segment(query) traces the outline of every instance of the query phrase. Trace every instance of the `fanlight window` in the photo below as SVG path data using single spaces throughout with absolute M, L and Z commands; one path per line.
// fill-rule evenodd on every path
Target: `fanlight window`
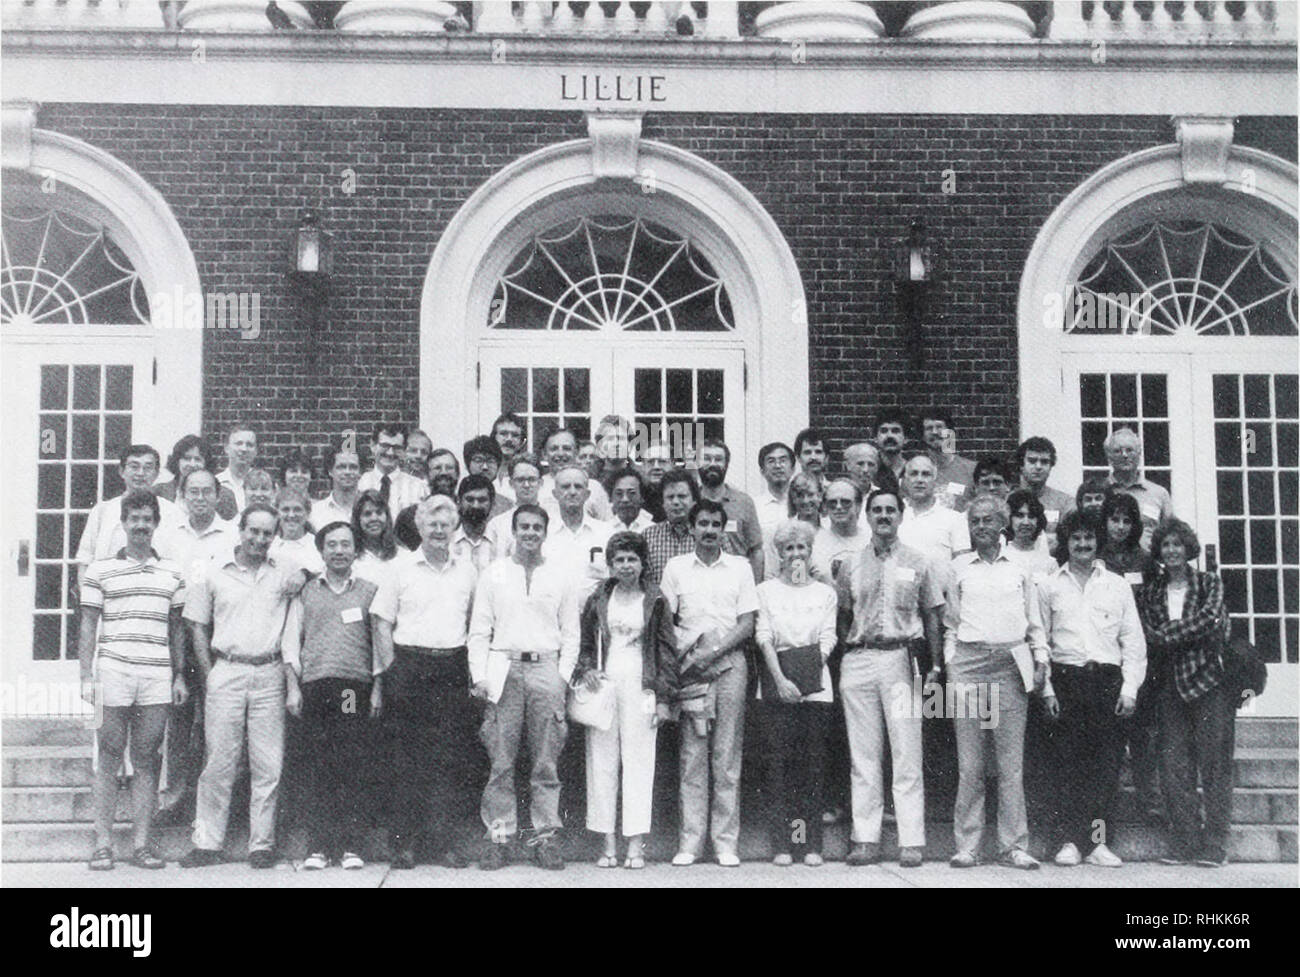
M 0 324 L 23 326 L 58 325 L 133 325 L 149 323 L 149 306 L 142 281 L 130 262 L 108 236 L 105 229 L 68 212 L 25 205 L 6 205 L 3 212 L 3 251 L 0 260 Z
M 1149 224 L 1117 239 L 1108 241 L 1084 268 L 1065 306 L 1067 332 L 1135 333 L 1155 335 L 1238 336 L 1297 336 L 1297 283 L 1266 250 L 1262 244 L 1215 224 L 1184 221 Z
M 576 330 L 622 332 L 722 332 L 734 329 L 730 302 L 722 281 L 692 241 L 662 227 L 639 219 L 596 217 L 568 222 L 534 237 L 499 280 L 487 324 L 493 329 Z

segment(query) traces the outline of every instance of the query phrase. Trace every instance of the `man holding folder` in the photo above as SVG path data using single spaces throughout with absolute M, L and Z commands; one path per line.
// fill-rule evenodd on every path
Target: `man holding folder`
M 481 815 L 491 838 L 480 861 L 480 869 L 495 870 L 507 864 L 507 847 L 518 834 L 514 772 L 520 737 L 527 730 L 531 769 L 531 815 L 536 862 L 544 869 L 559 870 L 565 867 L 556 836 L 562 826 L 559 812 L 560 784 L 556 765 L 567 736 L 566 695 L 579 653 L 580 590 L 565 565 L 544 560 L 542 550 L 550 518 L 540 506 L 523 503 L 512 513 L 513 555 L 494 562 L 478 577 L 468 641 L 472 694 L 487 701 L 481 736 L 492 762 L 481 804 Z

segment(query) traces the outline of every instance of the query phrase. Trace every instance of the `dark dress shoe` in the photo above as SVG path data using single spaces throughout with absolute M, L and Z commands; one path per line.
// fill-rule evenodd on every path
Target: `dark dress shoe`
M 397 851 L 392 857 L 390 863 L 390 867 L 395 870 L 414 870 L 416 863 L 414 850 L 405 848 Z

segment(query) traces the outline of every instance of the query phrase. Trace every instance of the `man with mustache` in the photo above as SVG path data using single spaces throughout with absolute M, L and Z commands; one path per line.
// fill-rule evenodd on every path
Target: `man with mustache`
M 748 559 L 756 582 L 763 580 L 764 566 L 763 538 L 754 502 L 748 494 L 728 484 L 725 479 L 729 466 L 731 454 L 729 447 L 719 439 L 705 439 L 699 449 L 698 466 L 701 498 L 716 502 L 723 508 L 726 517 L 721 544 L 724 552 Z
M 487 533 L 487 525 L 494 506 L 494 485 L 486 474 L 469 474 L 461 482 L 457 489 L 457 506 L 460 522 L 452 537 L 451 544 L 452 554 L 459 560 L 469 560 L 480 573 L 496 557 L 495 548 Z
M 794 454 L 799 464 L 800 470 L 809 474 L 820 480 L 824 479 L 828 455 L 825 436 L 815 428 L 805 428 L 797 434 L 794 444 Z
M 881 467 L 892 475 L 896 484 L 902 473 L 904 462 L 902 455 L 902 447 L 908 439 L 906 414 L 900 408 L 884 408 L 877 415 L 875 422 L 875 442 L 881 456 Z

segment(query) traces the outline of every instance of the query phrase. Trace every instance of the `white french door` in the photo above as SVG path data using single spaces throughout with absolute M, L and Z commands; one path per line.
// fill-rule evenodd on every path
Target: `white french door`
M 704 436 L 725 439 L 739 457 L 746 443 L 745 364 L 743 349 L 712 345 L 671 343 L 661 340 L 643 343 L 585 347 L 583 343 L 516 344 L 484 346 L 479 349 L 479 387 L 478 431 L 486 431 L 498 414 L 511 410 L 525 420 L 530 446 L 537 451 L 548 432 L 563 425 L 574 430 L 581 439 L 590 437 L 604 415 L 617 414 L 637 425 L 644 441 L 657 437 L 686 449 L 680 456 L 687 461 Z M 746 467 L 739 460 L 733 466 L 741 475 Z
M 1131 426 L 1143 436 L 1144 476 L 1170 489 L 1176 514 L 1195 528 L 1204 548 L 1201 563 L 1220 572 L 1235 632 L 1246 634 L 1270 666 L 1266 693 L 1251 707 L 1255 715 L 1296 716 L 1297 682 L 1300 677 L 1300 593 L 1300 521 L 1297 517 L 1297 437 L 1300 424 L 1294 356 L 1224 350 L 1224 355 L 1164 353 L 1144 353 L 1126 358 L 1104 353 L 1065 353 L 1063 383 L 1066 406 L 1076 420 L 1060 450 L 1062 461 L 1080 459 L 1079 476 L 1107 472 L 1102 442 L 1114 427 Z
M 153 417 L 152 353 L 134 342 L 88 340 L 65 344 L 6 342 L 3 349 L 4 410 L 0 414 L 0 439 L 6 455 L 2 511 L 3 529 L 4 693 L 0 707 L 8 714 L 81 712 L 78 689 L 75 553 L 88 512 L 99 500 L 122 493 L 118 455 L 133 442 L 149 441 L 141 419 Z

